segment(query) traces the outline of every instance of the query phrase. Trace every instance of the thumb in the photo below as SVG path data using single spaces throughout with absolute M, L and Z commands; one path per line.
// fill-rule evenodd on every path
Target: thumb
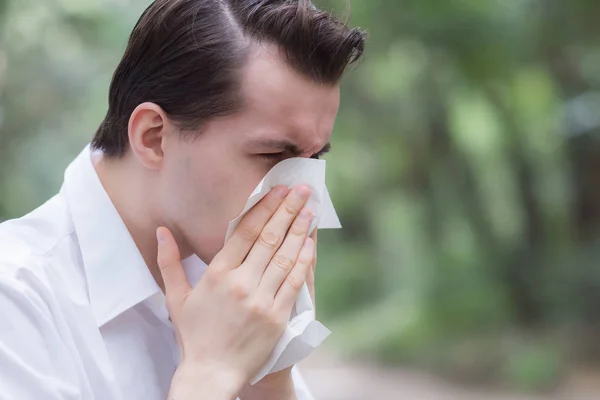
M 166 227 L 159 227 L 156 232 L 158 244 L 158 253 L 157 260 L 158 264 L 164 284 L 165 294 L 167 297 L 168 303 L 177 304 L 185 298 L 191 289 L 187 276 L 182 266 L 179 249 L 171 232 Z

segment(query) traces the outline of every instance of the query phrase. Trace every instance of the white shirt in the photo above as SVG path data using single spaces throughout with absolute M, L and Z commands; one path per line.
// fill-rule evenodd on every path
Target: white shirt
M 155 282 L 128 231 L 104 189 L 92 164 L 90 150 L 87 146 L 67 169 L 61 191 L 46 203 L 26 216 L 0 224 L 0 400 L 89 400 L 166 400 L 172 378 L 179 361 L 178 349 L 166 307 L 164 295 Z M 195 256 L 183 262 L 192 286 L 199 280 L 207 265 Z M 298 370 L 293 370 L 298 400 L 313 400 Z

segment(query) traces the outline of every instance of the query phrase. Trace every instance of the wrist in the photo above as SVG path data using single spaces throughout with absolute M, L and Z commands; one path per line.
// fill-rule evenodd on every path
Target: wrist
M 253 386 L 247 385 L 241 392 L 239 397 L 243 400 L 296 400 L 295 387 L 290 368 L 282 371 L 268 375 Z
M 190 399 L 213 400 L 235 400 L 237 397 L 244 383 L 244 379 L 236 372 L 216 367 L 208 368 L 204 365 L 198 365 L 184 362 L 179 365 L 176 371 L 173 378 L 170 391 L 169 400 L 186 400 Z

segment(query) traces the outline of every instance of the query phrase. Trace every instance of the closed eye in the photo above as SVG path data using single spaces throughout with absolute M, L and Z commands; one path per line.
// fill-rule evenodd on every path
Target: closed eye
M 280 153 L 267 153 L 259 154 L 260 157 L 268 161 L 277 161 L 282 160 L 285 156 L 286 155 L 282 152 L 278 152 Z
M 262 153 L 257 155 L 267 161 L 274 162 L 278 162 L 283 160 L 288 157 L 293 157 L 298 155 L 295 154 L 301 154 L 301 151 L 281 151 L 283 152 L 269 153 Z M 331 144 L 329 143 L 323 147 L 318 153 L 313 154 L 310 158 L 313 159 L 320 159 L 331 150 Z
M 311 156 L 312 159 L 319 159 L 329 152 L 331 151 L 331 144 L 329 143 L 326 145 L 325 145 L 323 149 L 317 153 Z

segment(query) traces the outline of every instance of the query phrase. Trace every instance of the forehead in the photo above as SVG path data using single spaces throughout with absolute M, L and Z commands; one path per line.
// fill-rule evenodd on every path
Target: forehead
M 248 131 L 248 136 L 271 136 L 275 135 L 279 138 L 285 138 L 296 142 L 298 146 L 307 150 L 319 148 L 329 141 L 339 106 L 339 86 L 324 85 L 313 82 L 293 70 L 286 64 L 277 47 L 269 45 L 255 45 L 243 71 L 242 82 L 242 92 L 246 106 L 243 113 L 263 128 Z

